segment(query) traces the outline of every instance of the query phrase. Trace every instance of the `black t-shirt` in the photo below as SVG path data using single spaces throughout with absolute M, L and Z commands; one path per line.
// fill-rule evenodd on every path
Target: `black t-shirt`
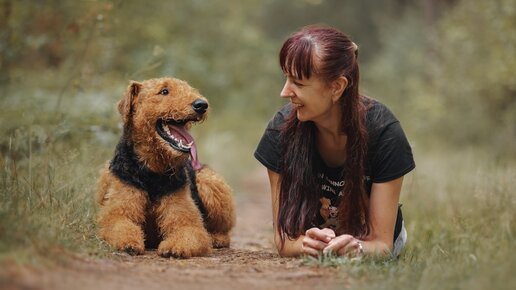
M 372 183 L 381 183 L 390 181 L 403 176 L 415 168 L 415 164 L 410 146 L 398 120 L 386 106 L 375 100 L 369 99 L 367 106 L 366 125 L 368 132 L 368 152 L 365 167 L 365 182 L 366 192 L 370 194 Z M 321 164 L 318 176 L 321 185 L 322 193 L 320 200 L 321 206 L 317 223 L 322 228 L 337 228 L 337 208 L 344 184 L 343 168 L 332 168 L 325 165 L 319 154 L 315 154 L 316 164 Z M 255 158 L 270 170 L 281 174 L 280 162 L 282 153 L 281 128 L 293 109 L 290 103 L 280 109 L 269 123 L 262 137 L 254 154 Z M 403 218 L 399 207 L 395 228 L 394 239 L 396 239 L 401 230 Z

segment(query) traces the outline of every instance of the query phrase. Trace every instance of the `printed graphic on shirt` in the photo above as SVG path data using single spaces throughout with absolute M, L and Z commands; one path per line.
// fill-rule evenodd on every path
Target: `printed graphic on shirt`
M 320 199 L 321 204 L 320 213 L 321 217 L 326 221 L 324 223 L 320 225 L 320 228 L 330 228 L 334 230 L 336 230 L 338 223 L 337 217 L 338 213 L 338 208 L 334 206 L 331 205 L 331 200 L 324 197 Z
M 329 228 L 335 230 L 338 228 L 338 208 L 337 208 L 340 198 L 343 194 L 342 190 L 344 185 L 344 180 L 336 180 L 323 173 L 318 176 L 321 183 L 322 195 L 323 197 L 319 199 L 321 204 L 320 211 L 321 222 L 319 225 L 320 228 Z
M 317 174 L 321 184 L 322 196 L 319 200 L 321 204 L 319 214 L 320 214 L 319 223 L 319 228 L 329 228 L 335 230 L 339 227 L 338 216 L 338 206 L 343 195 L 343 189 L 345 181 L 341 178 L 338 177 L 342 175 L 340 169 L 332 169 L 324 173 Z M 366 186 L 370 187 L 370 176 L 365 176 Z

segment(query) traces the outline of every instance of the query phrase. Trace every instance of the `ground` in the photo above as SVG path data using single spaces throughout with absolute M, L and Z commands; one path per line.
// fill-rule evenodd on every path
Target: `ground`
M 272 245 L 272 228 L 270 199 L 264 173 L 258 170 L 241 183 L 244 193 L 236 193 L 237 207 L 237 224 L 232 235 L 232 243 L 229 249 L 215 250 L 210 256 L 187 259 L 170 259 L 160 258 L 155 251 L 147 251 L 143 256 L 132 256 L 121 253 L 115 253 L 101 259 L 67 253 L 61 254 L 69 256 L 55 265 L 43 268 L 13 266 L 0 272 L 0 289 L 72 289 L 76 290 L 87 289 L 143 289 L 147 290 L 160 289 L 297 289 L 328 289 L 341 288 L 349 282 L 342 270 L 305 265 L 301 259 L 283 258 L 279 257 Z

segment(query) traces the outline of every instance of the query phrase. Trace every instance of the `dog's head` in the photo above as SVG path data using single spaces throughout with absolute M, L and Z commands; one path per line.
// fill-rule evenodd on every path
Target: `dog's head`
M 193 164 L 197 163 L 195 143 L 193 138 L 188 131 L 192 123 L 202 121 L 207 117 L 208 102 L 199 92 L 184 81 L 173 78 L 157 78 L 141 82 L 131 81 L 126 93 L 117 106 L 124 122 L 124 127 L 134 145 L 135 152 L 141 160 L 153 171 L 163 171 L 184 162 L 191 154 Z

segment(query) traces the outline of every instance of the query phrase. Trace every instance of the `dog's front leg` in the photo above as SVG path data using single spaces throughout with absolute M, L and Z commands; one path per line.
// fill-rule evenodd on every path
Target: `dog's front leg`
M 118 250 L 125 251 L 131 254 L 143 254 L 145 249 L 144 242 L 144 233 L 141 225 L 145 222 L 145 210 L 147 203 L 146 193 L 120 182 L 113 177 L 113 181 L 107 189 L 105 194 L 99 202 L 101 207 L 98 214 L 99 234 L 103 239 Z
M 230 243 L 230 230 L 234 227 L 236 218 L 235 213 L 235 207 L 232 194 L 232 190 L 222 177 L 210 168 L 205 166 L 201 170 L 197 171 L 196 178 L 196 182 L 198 190 L 207 212 L 205 223 L 209 233 L 211 234 L 213 247 L 218 248 L 225 247 L 229 247 Z
M 210 253 L 211 249 L 211 240 L 209 235 L 204 227 L 202 217 L 197 207 L 191 197 L 189 187 L 185 186 L 178 191 L 164 197 L 160 200 L 157 209 L 157 220 L 159 229 L 164 240 L 158 245 L 158 254 L 164 257 L 169 257 L 188 258 L 194 256 L 201 256 Z

